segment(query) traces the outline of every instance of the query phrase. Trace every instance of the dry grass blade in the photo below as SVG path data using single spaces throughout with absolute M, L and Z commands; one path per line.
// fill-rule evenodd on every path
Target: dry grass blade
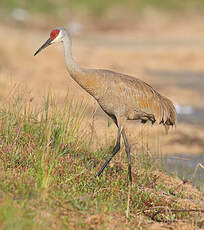
M 191 180 L 192 182 L 197 172 L 199 167 L 203 169 L 204 171 L 204 166 L 200 163 L 198 163 L 195 168 L 193 174 L 191 178 Z

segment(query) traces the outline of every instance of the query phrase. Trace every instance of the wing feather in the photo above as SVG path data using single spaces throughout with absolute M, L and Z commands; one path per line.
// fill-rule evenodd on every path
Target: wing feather
M 150 116 L 150 118 L 154 117 L 155 121 L 159 123 L 170 125 L 175 125 L 176 121 L 176 113 L 175 108 L 173 104 L 169 99 L 165 97 L 160 94 L 149 85 L 141 80 L 127 75 L 117 74 L 118 78 L 115 78 L 115 83 L 112 91 L 116 92 L 119 98 L 120 102 L 126 103 L 129 109 L 132 110 L 134 109 L 137 112 L 142 112 Z
M 99 103 L 105 112 L 116 115 L 116 113 L 120 113 L 117 111 L 123 111 L 127 117 L 130 113 L 133 120 L 135 115 L 135 119 L 141 119 L 143 122 L 143 119 L 151 120 L 153 124 L 155 122 L 160 124 L 169 125 L 175 125 L 176 121 L 176 111 L 174 106 L 172 102 L 167 98 L 163 96 L 149 85 L 141 80 L 136 78 L 107 70 L 91 70 L 91 72 L 97 75 L 97 79 L 103 87 L 96 93 L 98 98 Z

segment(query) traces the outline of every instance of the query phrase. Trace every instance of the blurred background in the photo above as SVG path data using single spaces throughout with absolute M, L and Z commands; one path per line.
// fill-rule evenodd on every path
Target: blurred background
M 70 78 L 65 67 L 61 45 L 50 47 L 34 58 L 33 53 L 48 39 L 51 30 L 57 26 L 64 26 L 71 32 L 73 40 L 73 55 L 76 61 L 82 66 L 92 68 L 104 68 L 128 74 L 144 80 L 175 103 L 178 115 L 178 123 L 176 129 L 172 129 L 167 136 L 161 127 L 142 126 L 133 122 L 128 123 L 130 141 L 133 145 L 133 151 L 137 152 L 144 148 L 151 154 L 166 156 L 167 169 L 179 173 L 180 168 L 188 168 L 191 172 L 198 163 L 204 163 L 203 151 L 204 147 L 204 53 L 204 0 L 145 0 L 106 0 L 102 1 L 96 0 L 35 0 L 31 1 L 25 0 L 0 0 L 0 100 L 2 104 L 17 84 L 30 91 L 33 104 L 38 104 L 47 91 L 51 90 L 55 93 L 58 103 L 61 104 L 68 90 L 72 94 L 89 100 L 90 111 L 96 110 L 91 120 L 88 113 L 86 117 L 89 121 L 87 129 L 94 130 L 93 148 L 112 143 L 116 135 L 116 128 L 98 106 L 95 101 Z M 200 175 L 204 172 L 200 171 Z

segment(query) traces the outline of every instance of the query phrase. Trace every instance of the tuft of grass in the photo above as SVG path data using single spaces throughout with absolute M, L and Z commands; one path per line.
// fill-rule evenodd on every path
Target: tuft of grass
M 125 218 L 129 188 L 128 183 L 126 154 L 118 154 L 99 179 L 94 176 L 112 149 L 111 145 L 91 152 L 86 144 L 87 140 L 86 121 L 87 102 L 66 96 L 63 108 L 58 105 L 54 95 L 48 94 L 43 100 L 42 105 L 34 106 L 32 100 L 23 92 L 11 97 L 5 104 L 0 107 L 0 225 L 5 229 L 114 229 L 136 228 L 141 225 L 140 217 L 144 217 L 144 225 L 151 219 L 158 222 L 193 221 L 193 214 L 186 212 L 174 212 L 170 210 L 183 208 L 184 200 L 188 199 L 182 192 L 172 188 L 159 182 L 159 176 L 155 171 L 155 165 L 149 154 L 142 153 L 138 154 L 132 154 L 133 168 L 133 185 L 130 192 L 129 208 L 130 212 L 128 219 Z M 186 201 L 185 209 L 190 205 Z
M 4 106 L 3 105 L 0 111 L 0 117 L 1 121 L 0 125 L 1 133 L 1 158 L 5 172 L 15 169 L 16 167 L 25 174 L 25 181 L 27 176 L 36 183 L 37 188 L 48 189 L 49 185 L 52 181 L 52 172 L 55 166 L 56 159 L 72 151 L 74 155 L 82 146 L 81 138 L 84 138 L 84 132 L 80 129 L 85 115 L 86 107 L 86 103 L 80 102 L 67 97 L 65 100 L 64 107 L 59 109 L 56 104 L 54 96 L 48 95 L 43 102 L 42 108 L 33 107 L 31 101 L 25 99 L 23 95 L 19 94 L 13 98 Z M 25 187 L 26 183 L 21 185 Z

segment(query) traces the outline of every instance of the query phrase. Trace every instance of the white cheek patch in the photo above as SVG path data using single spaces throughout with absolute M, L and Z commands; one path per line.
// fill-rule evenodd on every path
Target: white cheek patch
M 54 43 L 61 42 L 62 38 L 61 40 L 62 36 L 62 32 L 60 31 L 56 38 L 52 40 L 51 44 L 52 43 Z

